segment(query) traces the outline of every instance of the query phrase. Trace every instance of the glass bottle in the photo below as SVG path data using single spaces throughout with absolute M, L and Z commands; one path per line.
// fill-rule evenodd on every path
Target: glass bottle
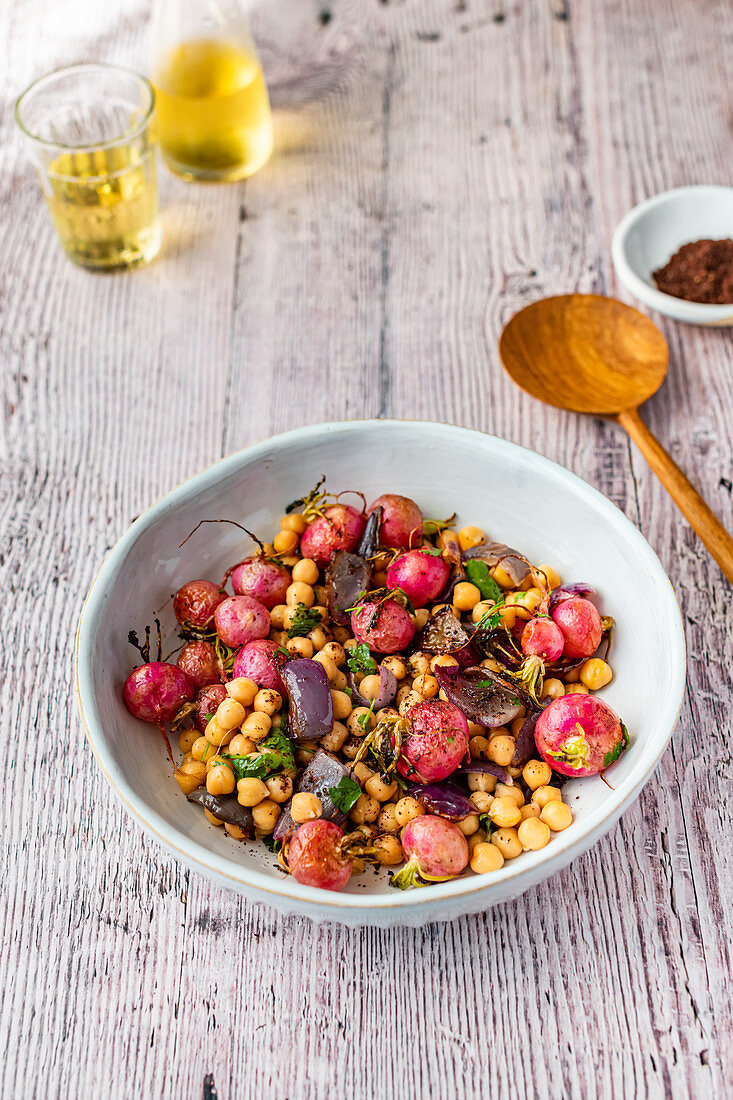
M 267 162 L 273 147 L 272 122 L 269 100 L 260 61 L 243 12 L 235 0 L 157 0 L 152 27 L 152 81 L 155 88 L 160 147 L 167 166 L 186 179 L 206 181 L 227 181 L 249 177 Z

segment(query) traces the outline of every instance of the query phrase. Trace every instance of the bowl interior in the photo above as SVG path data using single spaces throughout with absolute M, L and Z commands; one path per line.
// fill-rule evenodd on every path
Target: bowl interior
M 366 904 L 389 894 L 391 904 L 408 904 L 439 889 L 455 893 L 492 888 L 492 884 L 536 870 L 583 840 L 639 791 L 670 737 L 684 686 L 684 647 L 679 612 L 668 580 L 646 541 L 612 504 L 572 474 L 524 449 L 480 433 L 443 425 L 387 421 L 368 421 L 300 429 L 228 458 L 172 492 L 134 524 L 104 564 L 83 611 L 78 648 L 78 677 L 83 714 L 93 748 L 115 790 L 142 823 L 185 858 L 232 881 L 307 899 L 324 896 L 284 878 L 263 845 L 236 843 L 208 823 L 177 789 L 158 731 L 132 718 L 121 703 L 122 684 L 137 658 L 126 637 L 132 628 L 141 635 L 156 615 L 162 622 L 165 653 L 177 647 L 171 596 L 185 580 L 202 577 L 219 580 L 228 566 L 250 553 L 253 545 L 237 528 L 226 524 L 205 525 L 180 549 L 180 545 L 200 520 L 228 518 L 244 523 L 264 539 L 271 539 L 288 502 L 308 491 L 325 472 L 330 490 L 361 489 L 369 499 L 385 491 L 404 493 L 418 500 L 426 517 L 445 517 L 456 511 L 460 524 L 478 524 L 492 537 L 516 547 L 537 563 L 549 562 L 566 581 L 587 581 L 599 590 L 601 611 L 617 620 L 612 657 L 615 678 L 602 695 L 622 716 L 632 734 L 632 746 L 612 770 L 612 791 L 598 778 L 574 782 L 569 799 L 577 819 L 542 852 L 528 853 L 488 878 L 473 877 L 405 895 L 389 889 L 386 873 L 369 872 L 353 880 L 347 891 Z
M 626 259 L 633 272 L 649 286 L 657 290 L 651 273 L 662 267 L 683 244 L 697 240 L 733 238 L 733 188 L 719 187 L 689 187 L 676 190 L 657 197 L 642 205 L 636 218 L 632 219 L 625 236 L 624 250 Z

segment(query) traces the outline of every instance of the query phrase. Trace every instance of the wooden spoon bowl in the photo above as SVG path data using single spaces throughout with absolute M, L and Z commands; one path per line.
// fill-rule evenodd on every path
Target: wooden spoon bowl
M 503 367 L 523 390 L 546 403 L 576 412 L 614 417 L 625 428 L 730 581 L 733 581 L 733 539 L 638 415 L 638 406 L 658 391 L 667 373 L 668 351 L 664 336 L 649 318 L 617 300 L 601 296 L 573 294 L 549 298 L 534 303 L 517 313 L 506 326 L 498 344 Z

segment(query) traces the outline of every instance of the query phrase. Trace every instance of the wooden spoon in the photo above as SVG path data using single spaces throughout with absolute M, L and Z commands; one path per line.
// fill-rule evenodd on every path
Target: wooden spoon
M 499 349 L 504 368 L 523 390 L 550 405 L 578 412 L 613 417 L 624 427 L 729 580 L 733 582 L 733 539 L 639 416 L 638 406 L 654 394 L 665 379 L 669 354 L 663 334 L 649 318 L 619 301 L 602 296 L 574 294 L 543 299 L 523 309 L 512 318 L 501 335 Z

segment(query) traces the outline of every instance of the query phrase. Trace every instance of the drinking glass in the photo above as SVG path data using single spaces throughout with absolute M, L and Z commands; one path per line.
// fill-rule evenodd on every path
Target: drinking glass
M 170 169 L 188 180 L 227 181 L 249 177 L 266 163 L 273 148 L 273 129 L 269 99 L 259 57 L 239 0 L 156 0 L 152 26 L 152 79 L 156 90 L 159 137 L 163 158 Z
M 53 72 L 37 80 L 16 100 L 15 118 L 26 139 L 60 241 L 71 261 L 91 269 L 125 269 L 151 260 L 159 251 L 162 235 L 158 214 L 154 135 L 152 125 L 155 96 L 149 81 L 136 73 L 107 64 L 80 64 Z

